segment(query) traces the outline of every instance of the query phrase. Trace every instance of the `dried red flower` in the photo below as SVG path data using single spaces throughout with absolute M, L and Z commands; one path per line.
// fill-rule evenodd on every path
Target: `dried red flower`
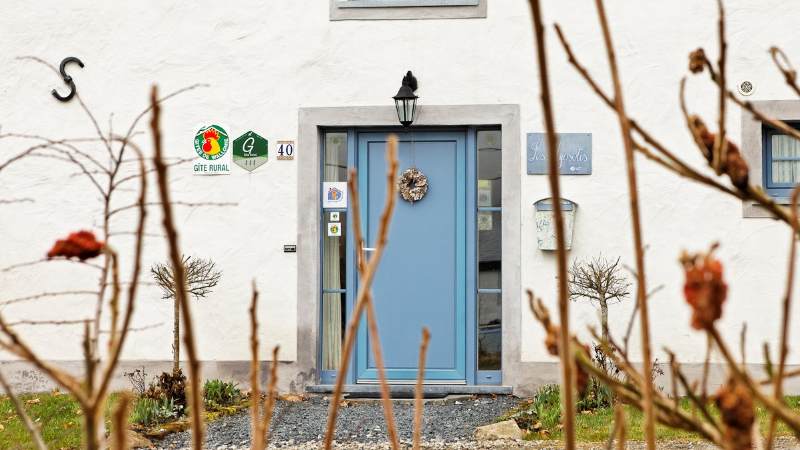
M 722 306 L 727 296 L 727 285 L 723 278 L 723 267 L 721 262 L 713 257 L 714 246 L 708 253 L 691 255 L 685 252 L 680 259 L 684 267 L 686 280 L 684 286 L 684 295 L 687 302 L 692 308 L 691 326 L 696 329 L 707 329 L 712 327 L 715 321 L 722 316 Z
M 95 235 L 89 231 L 79 231 L 74 233 L 69 234 L 67 238 L 62 240 L 57 240 L 51 249 L 47 254 L 47 258 L 62 257 L 69 259 L 72 258 L 77 258 L 82 261 L 98 256 L 103 251 L 104 243 L 96 240 Z
M 724 424 L 724 441 L 726 450 L 748 450 L 753 448 L 752 435 L 752 429 L 755 419 L 755 414 L 752 396 L 746 386 L 731 377 L 719 389 L 715 397 L 715 401 L 720 411 L 721 417 Z
M 698 48 L 690 53 L 689 58 L 689 70 L 695 74 L 700 73 L 704 70 L 705 64 L 707 59 L 702 48 Z
M 734 186 L 743 191 L 746 191 L 749 183 L 749 168 L 740 151 L 737 145 L 727 139 L 725 155 L 721 162 L 720 172 L 727 174 Z M 713 161 L 713 150 L 716 138 L 715 134 L 710 132 L 704 122 L 697 116 L 694 115 L 690 117 L 690 124 L 693 129 L 705 158 L 711 164 Z
M 559 336 L 559 326 L 552 325 L 546 329 L 547 334 L 545 338 L 545 345 L 549 354 L 553 356 L 558 356 Z

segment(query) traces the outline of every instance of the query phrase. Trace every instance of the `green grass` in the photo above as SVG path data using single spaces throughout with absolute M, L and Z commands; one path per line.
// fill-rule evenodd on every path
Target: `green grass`
M 576 439 L 581 442 L 602 442 L 607 440 L 612 429 L 614 416 L 612 408 L 602 408 L 594 411 L 579 413 L 576 419 Z M 528 434 L 527 438 L 531 440 L 548 439 L 561 439 L 562 437 L 557 411 L 547 411 L 546 420 L 540 421 L 541 428 Z M 635 408 L 625 405 L 627 421 L 627 435 L 629 440 L 643 440 L 643 413 Z M 656 431 L 658 440 L 702 440 L 699 436 L 693 433 L 658 425 Z M 769 421 L 769 414 L 760 406 L 757 410 L 757 416 L 763 433 L 766 433 Z M 786 398 L 787 405 L 794 409 L 800 409 L 800 396 L 791 396 Z M 777 433 L 782 436 L 791 435 L 790 429 L 780 422 Z M 691 413 L 691 405 L 687 399 L 682 399 L 680 403 L 681 408 Z M 512 411 L 502 418 L 510 417 L 516 411 Z M 716 411 L 712 411 L 713 416 L 717 416 Z
M 49 449 L 64 450 L 82 449 L 82 430 L 83 418 L 78 403 L 69 395 L 61 393 L 39 393 L 35 394 L 20 395 L 20 399 L 24 404 L 29 416 L 39 425 L 42 436 Z M 35 449 L 29 434 L 18 417 L 12 404 L 6 396 L 0 396 L 0 449 L 7 450 L 22 450 Z M 219 417 L 237 412 L 246 406 L 246 402 L 242 401 L 236 404 L 222 407 L 218 407 L 206 412 L 206 421 L 212 421 Z M 111 426 L 110 418 L 120 394 L 111 394 L 108 399 L 105 410 L 105 416 L 106 428 L 110 430 Z
M 80 448 L 82 439 L 82 417 L 78 404 L 71 396 L 62 394 L 58 395 L 48 394 L 32 394 L 20 396 L 30 417 L 41 427 L 42 436 L 49 448 L 58 449 L 75 449 Z M 34 449 L 29 434 L 17 416 L 14 408 L 8 397 L 2 396 L 0 400 L 0 424 L 3 428 L 0 432 L 0 448 L 13 450 L 20 449 Z

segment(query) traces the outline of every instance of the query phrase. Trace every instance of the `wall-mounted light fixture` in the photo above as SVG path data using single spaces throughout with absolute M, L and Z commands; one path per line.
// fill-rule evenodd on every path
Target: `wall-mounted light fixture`
M 393 98 L 394 99 L 399 121 L 404 127 L 408 127 L 414 122 L 416 111 L 416 104 L 418 96 L 414 94 L 418 87 L 417 80 L 409 70 L 402 80 L 402 85 L 398 92 Z

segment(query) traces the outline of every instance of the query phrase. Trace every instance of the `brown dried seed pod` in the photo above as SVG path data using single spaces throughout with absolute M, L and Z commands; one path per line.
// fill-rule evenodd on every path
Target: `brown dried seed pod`
M 749 182 L 749 168 L 746 162 L 742 156 L 738 146 L 729 140 L 726 140 L 725 152 L 725 156 L 722 160 L 720 168 L 720 172 L 726 174 L 736 188 L 743 191 L 747 190 Z M 710 132 L 702 119 L 698 116 L 692 115 L 689 120 L 692 128 L 702 152 L 709 164 L 713 163 L 713 151 L 716 139 L 716 135 Z
M 752 398 L 748 388 L 731 377 L 721 386 L 715 397 L 715 402 L 719 409 L 724 426 L 724 440 L 726 450 L 744 450 L 753 448 L 752 436 L 751 432 L 755 419 L 755 412 Z
M 707 59 L 702 48 L 698 48 L 689 54 L 689 70 L 695 74 L 700 73 L 704 70 L 705 64 Z
M 547 328 L 546 332 L 547 332 L 545 339 L 545 345 L 549 354 L 553 356 L 558 356 L 559 334 L 559 327 L 554 325 Z
M 691 326 L 696 329 L 707 329 L 712 327 L 715 321 L 722 316 L 722 308 L 727 296 L 727 285 L 723 278 L 723 267 L 720 261 L 712 256 L 713 249 L 707 253 L 691 255 L 685 252 L 681 258 L 685 273 L 684 295 L 687 302 L 692 308 Z

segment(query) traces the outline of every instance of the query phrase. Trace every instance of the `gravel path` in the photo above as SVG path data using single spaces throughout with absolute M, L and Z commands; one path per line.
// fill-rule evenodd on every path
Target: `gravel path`
M 447 399 L 427 401 L 424 408 L 423 441 L 455 443 L 471 439 L 474 429 L 479 426 L 494 422 L 496 418 L 518 404 L 520 400 L 511 396 L 481 397 L 461 396 Z M 303 401 L 294 403 L 279 401 L 275 409 L 270 441 L 277 447 L 290 447 L 303 444 L 302 448 L 317 448 L 324 437 L 329 405 L 327 397 L 315 396 Z M 336 442 L 344 444 L 352 444 L 354 448 L 364 448 L 364 444 L 378 444 L 387 442 L 383 410 L 379 400 L 350 400 L 346 407 L 340 408 L 337 424 Z M 249 410 L 211 422 L 207 428 L 207 448 L 244 448 L 249 445 L 250 433 Z M 413 403 L 409 401 L 396 401 L 393 408 L 401 440 L 410 442 L 413 428 Z M 186 431 L 168 436 L 156 445 L 164 449 L 181 449 L 190 446 L 190 435 Z
M 471 438 L 475 428 L 492 422 L 498 417 L 518 404 L 521 400 L 508 396 L 495 397 L 461 397 L 427 401 L 424 410 L 423 448 L 431 450 L 450 449 L 515 449 L 562 450 L 564 445 L 557 441 L 476 441 Z M 303 450 L 319 449 L 325 432 L 329 406 L 327 398 L 316 396 L 301 402 L 278 401 L 271 429 L 271 448 Z M 339 412 L 335 448 L 345 450 L 388 449 L 383 411 L 379 400 L 350 400 Z M 249 450 L 250 440 L 249 410 L 219 419 L 207 425 L 207 450 Z M 409 449 L 413 425 L 413 403 L 409 401 L 396 401 L 393 406 L 401 442 Z M 156 444 L 160 450 L 187 450 L 191 444 L 189 432 L 174 433 Z M 658 450 L 709 450 L 717 448 L 705 442 L 680 441 L 658 442 Z M 800 449 L 797 440 L 790 438 L 778 438 L 775 446 L 776 450 Z M 579 450 L 600 450 L 606 447 L 601 443 L 583 443 L 578 445 Z M 630 450 L 645 450 L 645 443 L 633 441 L 626 446 Z

